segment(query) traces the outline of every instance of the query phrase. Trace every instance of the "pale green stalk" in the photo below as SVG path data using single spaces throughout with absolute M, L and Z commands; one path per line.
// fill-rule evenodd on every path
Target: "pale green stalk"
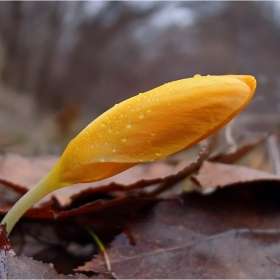
M 6 228 L 8 236 L 14 226 L 23 214 L 37 202 L 42 198 L 53 191 L 57 189 L 65 186 L 57 180 L 56 172 L 54 169 L 40 181 L 23 196 L 16 203 L 9 211 L 1 222 L 1 224 L 6 223 Z

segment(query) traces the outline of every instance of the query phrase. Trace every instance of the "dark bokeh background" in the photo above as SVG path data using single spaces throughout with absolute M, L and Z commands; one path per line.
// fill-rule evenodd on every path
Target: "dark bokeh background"
M 280 2 L 242 2 L 238 1 L 226 2 L 151 2 L 116 2 L 43 2 L 0 2 L 0 72 L 1 76 L 0 107 L 2 111 L 0 126 L 2 137 L 0 144 L 3 152 L 16 151 L 27 154 L 54 152 L 59 153 L 68 140 L 87 123 L 116 103 L 136 94 L 150 89 L 166 82 L 192 76 L 198 73 L 202 75 L 239 74 L 254 74 L 258 81 L 258 90 L 253 100 L 240 117 L 244 126 L 254 130 L 272 129 L 277 125 L 280 106 Z M 49 146 L 49 139 L 53 144 L 62 139 L 62 134 L 66 140 L 58 150 Z M 7 110 L 7 106 L 12 106 L 9 117 L 4 121 L 3 111 Z M 35 139 L 30 149 L 21 144 L 31 142 L 30 138 Z M 26 148 L 19 150 L 13 148 L 19 143 Z M 9 136 L 10 128 L 16 126 L 13 136 Z M 44 148 L 37 143 L 47 142 Z M 14 136 L 17 132 L 22 134 L 19 138 Z M 81 120 L 74 130 L 74 123 Z M 20 114 L 17 119 L 12 119 L 16 114 Z M 46 119 L 51 120 L 46 125 Z

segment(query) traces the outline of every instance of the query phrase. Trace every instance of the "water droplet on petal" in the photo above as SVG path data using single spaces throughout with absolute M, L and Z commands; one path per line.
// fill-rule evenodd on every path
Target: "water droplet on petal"
M 148 110 L 147 108 L 147 112 L 150 113 L 151 111 L 150 107 Z
M 142 118 L 140 119 L 144 118 L 145 115 L 144 112 L 141 112 L 139 116 L 139 118 Z
M 151 136 L 155 136 L 156 135 L 155 131 L 152 131 L 151 134 Z
M 100 162 L 105 162 L 105 157 L 101 157 L 100 160 Z
M 80 162 L 76 161 L 72 162 L 71 162 L 69 166 L 70 169 L 73 169 L 79 166 L 80 166 Z
M 108 131 L 111 132 L 112 132 L 112 126 L 108 126 Z
M 116 148 L 112 148 L 112 152 L 114 153 L 118 150 Z
M 127 141 L 127 137 L 125 136 L 124 136 L 121 141 L 124 143 Z
M 157 151 L 156 154 L 157 157 L 159 157 L 163 154 L 162 153 L 161 151 Z
M 150 161 L 154 161 L 156 159 L 152 158 L 151 157 Z
M 198 78 L 202 76 L 200 74 L 196 74 L 195 76 L 194 74 L 194 78 Z
M 143 159 L 139 159 L 140 162 L 143 162 Z
M 126 128 L 131 128 L 132 126 L 132 121 L 130 119 L 127 123 Z

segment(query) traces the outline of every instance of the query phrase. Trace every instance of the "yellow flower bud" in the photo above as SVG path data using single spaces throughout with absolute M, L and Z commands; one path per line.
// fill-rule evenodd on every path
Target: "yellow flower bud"
M 176 81 L 165 84 L 149 91 L 130 98 L 108 110 L 92 122 L 69 143 L 61 158 L 53 170 L 24 196 L 9 212 L 2 223 L 6 222 L 8 232 L 10 231 L 20 216 L 36 202 L 50 192 L 65 186 L 77 183 L 98 181 L 114 175 L 142 162 L 153 161 L 168 156 L 193 145 L 213 134 L 235 117 L 248 103 L 253 96 L 256 86 L 256 81 L 254 77 L 233 75 L 219 76 L 204 76 L 196 75 L 195 77 Z

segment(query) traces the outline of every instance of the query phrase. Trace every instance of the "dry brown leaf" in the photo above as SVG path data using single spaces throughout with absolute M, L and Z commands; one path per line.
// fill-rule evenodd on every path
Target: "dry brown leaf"
M 6 236 L 6 232 L 5 227 L 1 225 L 0 228 L 0 278 L 3 279 L 89 279 L 84 275 L 80 274 L 70 275 L 59 275 L 50 264 L 45 264 L 41 262 L 32 259 L 32 258 L 24 256 L 17 256 L 12 248 L 10 243 Z
M 241 141 L 240 139 L 240 141 L 236 143 L 236 147 L 231 146 L 227 149 L 229 150 L 220 151 L 214 154 L 209 157 L 209 161 L 230 164 L 235 162 L 241 158 L 253 149 L 255 148 L 267 140 L 267 137 L 260 137 L 256 139 L 248 139 Z
M 202 196 L 196 193 L 188 194 L 176 201 L 162 201 L 150 210 L 139 212 L 129 219 L 125 226 L 130 230 L 135 245 L 131 245 L 131 237 L 123 233 L 117 236 L 107 251 L 111 263 L 113 275 L 119 279 L 144 279 L 207 278 L 274 278 L 279 276 L 280 267 L 267 257 L 280 261 L 279 201 L 280 190 L 278 186 L 267 186 L 251 188 L 243 187 L 222 189 L 209 196 Z M 106 268 L 103 255 L 101 254 L 76 270 L 81 271 L 105 272 Z
M 162 181 L 164 177 L 172 174 L 178 171 L 176 167 L 163 161 L 159 161 L 155 164 L 151 165 L 142 165 L 136 166 L 122 173 L 105 180 L 93 183 L 77 184 L 60 189 L 48 195 L 38 203 L 35 205 L 39 206 L 47 202 L 51 202 L 53 196 L 62 208 L 63 207 L 70 205 L 72 201 L 72 197 L 90 188 L 93 189 L 104 185 L 106 192 L 106 186 L 112 183 L 118 185 L 120 188 L 135 184 L 142 186 L 148 185 Z M 53 156 L 32 158 L 27 158 L 12 154 L 9 154 L 1 158 L 0 167 L 0 183 L 12 188 L 19 193 L 24 194 L 49 172 L 58 160 L 58 157 Z
M 198 175 L 192 176 L 192 180 L 199 188 L 203 190 L 208 189 L 208 190 L 212 189 L 213 190 L 219 187 L 225 187 L 233 185 L 263 181 L 269 182 L 274 181 L 280 183 L 280 177 L 276 175 L 244 166 L 237 165 L 233 165 L 204 161 L 199 171 Z
M 207 156 L 207 151 L 202 151 L 197 159 L 185 160 L 176 165 L 162 161 L 151 164 L 136 166 L 122 173 L 105 180 L 93 183 L 73 185 L 56 191 L 47 196 L 42 200 L 33 208 L 28 210 L 25 215 L 26 217 L 50 219 L 61 217 L 66 217 L 78 214 L 92 213 L 101 206 L 106 207 L 113 203 L 118 203 L 118 199 L 116 202 L 104 201 L 84 201 L 85 205 L 77 205 L 77 202 L 88 198 L 96 194 L 115 193 L 111 198 L 127 195 L 127 192 L 136 189 L 141 189 L 147 186 L 154 185 L 153 191 L 144 195 L 151 197 L 164 190 L 171 187 L 172 185 L 198 169 Z M 23 192 L 27 189 L 33 186 L 35 180 L 39 180 L 39 176 L 51 169 L 57 158 L 53 157 L 49 158 L 40 158 L 28 159 L 13 155 L 8 155 L 2 159 L 0 166 L 0 179 L 2 183 L 18 191 Z M 3 202 L 0 206 L 0 213 L 5 214 L 13 204 Z M 14 178 L 11 174 L 17 174 Z M 20 170 L 18 174 L 16 170 Z

